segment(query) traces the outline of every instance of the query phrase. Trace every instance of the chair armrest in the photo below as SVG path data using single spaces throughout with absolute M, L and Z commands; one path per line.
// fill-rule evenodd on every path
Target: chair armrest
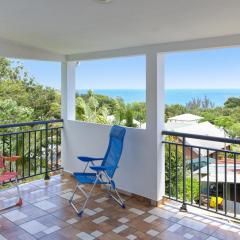
M 114 170 L 119 167 L 111 166 L 90 166 L 91 169 L 97 172 L 110 170 Z
M 95 161 L 103 160 L 103 158 L 96 158 L 92 157 L 78 156 L 77 158 L 82 161 L 84 162 L 88 162 Z
M 3 156 L 3 158 L 2 156 L 3 160 L 11 162 L 15 162 L 20 159 L 20 156 L 13 156 L 7 157 L 9 156 Z

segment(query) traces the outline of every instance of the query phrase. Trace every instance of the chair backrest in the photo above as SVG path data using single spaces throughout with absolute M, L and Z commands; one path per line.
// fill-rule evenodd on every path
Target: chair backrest
M 126 129 L 125 128 L 120 126 L 114 125 L 111 129 L 110 135 L 108 148 L 103 161 L 102 164 L 102 166 L 113 166 L 116 168 L 112 170 L 108 170 L 107 173 L 110 178 L 112 178 L 118 165 L 122 153 L 124 138 L 126 131 Z
M 5 166 L 4 162 L 3 157 L 0 156 L 0 169 L 4 169 L 5 167 Z

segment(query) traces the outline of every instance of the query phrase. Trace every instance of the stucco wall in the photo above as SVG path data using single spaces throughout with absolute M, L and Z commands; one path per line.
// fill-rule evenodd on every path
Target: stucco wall
M 154 156 L 154 151 L 152 142 L 153 140 L 148 130 L 129 128 L 127 129 L 122 157 L 120 161 L 119 168 L 115 174 L 115 178 L 118 188 L 122 190 L 140 195 L 151 199 L 156 200 L 156 178 L 156 171 L 155 167 L 156 156 Z M 64 122 L 63 139 L 63 154 L 64 170 L 71 172 L 83 170 L 84 166 L 76 157 L 77 156 L 82 155 L 98 157 L 104 156 L 108 143 L 108 137 L 110 129 L 110 126 L 68 120 Z

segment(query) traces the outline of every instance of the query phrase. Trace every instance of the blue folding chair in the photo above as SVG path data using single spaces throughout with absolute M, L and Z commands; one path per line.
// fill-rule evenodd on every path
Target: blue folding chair
M 118 168 L 118 164 L 122 153 L 124 138 L 126 131 L 124 127 L 114 125 L 111 129 L 109 143 L 106 154 L 103 158 L 98 158 L 79 156 L 78 159 L 86 163 L 85 168 L 83 172 L 75 172 L 73 175 L 77 181 L 77 185 L 73 194 L 69 201 L 72 206 L 80 217 L 83 215 L 85 208 L 93 190 L 96 185 L 107 185 L 111 197 L 123 208 L 126 208 L 123 200 L 120 196 L 116 188 L 115 182 L 113 181 L 113 177 L 116 169 Z M 78 209 L 74 201 L 74 196 L 77 190 L 80 190 L 86 198 L 86 199 L 82 206 Z M 83 184 L 91 184 L 93 185 L 88 193 L 80 186 Z M 102 161 L 101 165 L 95 165 L 95 161 Z M 86 172 L 88 166 L 94 172 Z M 114 191 L 116 196 L 111 193 Z M 91 164 L 91 166 L 88 165 Z

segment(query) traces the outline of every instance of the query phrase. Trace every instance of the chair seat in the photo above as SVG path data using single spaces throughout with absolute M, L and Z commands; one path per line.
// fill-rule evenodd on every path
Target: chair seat
M 4 182 L 5 181 L 10 181 L 11 179 L 15 179 L 17 176 L 17 172 L 5 172 L 1 175 L 0 176 L 0 183 Z
M 77 172 L 73 173 L 74 176 L 77 181 L 82 184 L 94 184 L 94 183 L 96 180 L 96 173 L 84 173 Z M 100 180 L 98 180 L 96 184 L 106 184 L 108 183 Z

